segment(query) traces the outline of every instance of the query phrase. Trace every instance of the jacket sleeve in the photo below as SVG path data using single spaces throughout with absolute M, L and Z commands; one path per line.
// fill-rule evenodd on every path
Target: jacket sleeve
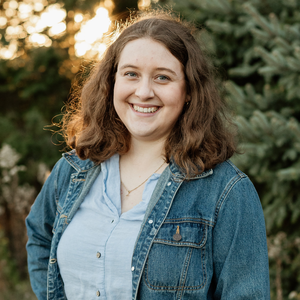
M 213 285 L 215 286 L 214 293 L 214 299 L 230 300 L 249 299 L 269 300 L 270 298 L 268 255 L 264 217 L 259 198 L 253 185 L 247 176 L 240 179 L 235 183 L 224 197 L 224 200 L 220 202 L 218 210 L 216 211 L 217 219 L 215 227 L 213 231 L 213 254 L 214 272 Z
M 58 182 L 58 177 L 63 159 L 60 159 L 54 167 L 50 175 L 46 181 L 42 189 L 31 208 L 30 212 L 26 219 L 26 224 L 28 237 L 28 241 L 26 246 L 27 250 L 28 263 L 28 267 L 32 289 L 39 300 L 47 300 L 47 274 L 50 252 L 52 236 L 52 229 L 55 218 L 57 208 L 58 194 L 57 188 Z

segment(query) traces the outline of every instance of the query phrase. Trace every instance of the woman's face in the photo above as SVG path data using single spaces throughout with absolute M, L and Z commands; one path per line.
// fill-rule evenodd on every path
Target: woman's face
M 118 115 L 130 133 L 132 137 L 139 140 L 152 141 L 165 140 L 171 131 L 181 113 L 187 97 L 186 90 L 185 76 L 182 65 L 169 51 L 164 45 L 149 38 L 142 38 L 130 42 L 126 45 L 121 53 L 115 78 L 114 93 L 114 106 Z

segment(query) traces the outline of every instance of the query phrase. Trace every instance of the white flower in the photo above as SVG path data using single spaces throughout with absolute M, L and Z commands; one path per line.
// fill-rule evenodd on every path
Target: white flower
M 0 167 L 8 169 L 13 168 L 16 164 L 19 159 L 20 159 L 20 155 L 9 145 L 7 144 L 3 144 L 2 148 L 0 150 Z
M 39 182 L 43 184 L 45 181 L 49 172 L 50 172 L 46 164 L 44 163 L 39 163 L 38 167 L 37 178 Z
M 289 295 L 288 298 L 291 299 L 296 299 L 298 295 L 296 291 L 292 291 Z

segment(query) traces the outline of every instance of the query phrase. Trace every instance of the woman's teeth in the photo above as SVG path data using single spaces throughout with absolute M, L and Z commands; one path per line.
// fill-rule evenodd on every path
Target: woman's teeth
M 138 105 L 133 105 L 134 110 L 138 112 L 147 113 L 152 113 L 158 110 L 158 107 L 151 107 L 145 108 L 137 106 Z

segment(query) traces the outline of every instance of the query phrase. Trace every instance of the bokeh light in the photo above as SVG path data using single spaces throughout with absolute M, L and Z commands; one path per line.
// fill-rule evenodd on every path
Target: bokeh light
M 14 41 L 10 43 L 9 46 L 0 48 L 0 57 L 1 57 L 5 59 L 12 59 L 12 58 L 14 54 L 17 50 L 17 45 L 16 41 Z
M 39 12 L 43 10 L 44 8 L 44 7 L 43 3 L 37 2 L 35 2 L 34 5 L 34 10 L 37 12 Z
M 60 4 L 51 4 L 53 5 L 49 5 L 46 9 L 45 12 L 42 13 L 40 17 L 40 21 L 44 26 L 45 27 L 51 27 L 63 21 L 66 17 L 66 12 L 63 8 L 62 9 Z
M 29 41 L 35 46 L 41 46 L 50 47 L 52 43 L 51 39 L 46 35 L 45 34 L 33 33 L 33 34 L 29 36 Z
M 52 26 L 49 30 L 49 35 L 52 36 L 58 35 L 62 33 L 66 30 L 66 24 L 65 22 L 61 22 L 59 23 L 58 23 Z
M 101 56 L 106 47 L 103 41 L 103 36 L 109 29 L 111 22 L 109 16 L 109 11 L 113 10 L 114 4 L 112 0 L 101 1 L 102 5 L 95 9 L 95 16 L 91 18 L 89 14 L 83 14 L 79 12 L 68 11 L 68 25 L 66 22 L 67 13 L 62 4 L 57 3 L 48 5 L 47 0 L 28 0 L 21 2 L 14 0 L 6 0 L 3 4 L 3 11 L 0 11 L 0 29 L 4 29 L 3 35 L 8 45 L 3 45 L 0 40 L 0 59 L 13 59 L 23 53 L 23 49 L 18 48 L 21 44 L 17 42 L 22 39 L 25 43 L 23 47 L 29 48 L 36 47 L 48 47 L 52 45 L 53 41 L 68 32 L 71 36 L 59 43 L 65 48 L 70 47 L 69 53 L 78 57 L 96 58 Z
M 9 8 L 13 9 L 17 9 L 19 5 L 17 1 L 13 0 L 8 3 Z
M 74 16 L 74 21 L 77 23 L 82 22 L 83 18 L 83 15 L 79 13 Z
M 80 57 L 85 55 L 90 51 L 88 56 L 92 56 L 101 49 L 99 56 L 103 53 L 103 46 L 99 47 L 99 42 L 103 36 L 103 34 L 107 32 L 111 23 L 111 21 L 109 17 L 109 13 L 107 9 L 103 7 L 97 8 L 95 17 L 82 24 L 80 31 L 75 35 L 75 54 Z M 79 18 L 77 16 L 77 21 Z
M 4 28 L 7 23 L 7 18 L 3 16 L 0 16 L 0 28 Z
M 150 6 L 151 2 L 151 0 L 139 0 L 138 3 L 138 4 L 139 9 L 144 9 Z

